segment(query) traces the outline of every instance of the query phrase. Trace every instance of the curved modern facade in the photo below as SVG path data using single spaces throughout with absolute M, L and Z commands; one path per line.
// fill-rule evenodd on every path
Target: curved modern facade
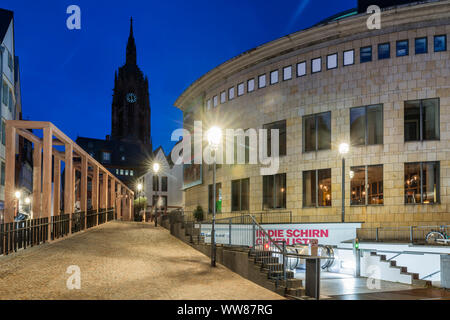
M 345 157 L 345 222 L 363 222 L 365 227 L 449 224 L 450 218 L 450 56 L 448 48 L 450 29 L 450 1 L 430 1 L 383 9 L 381 15 L 381 29 L 369 30 L 366 24 L 369 14 L 351 14 L 281 38 L 244 53 L 215 68 L 193 83 L 174 103 L 185 114 L 185 128 L 192 129 L 193 120 L 202 120 L 204 127 L 218 123 L 224 128 L 280 128 L 280 168 L 276 176 L 260 176 L 260 165 L 221 165 L 217 171 L 222 212 L 242 211 L 259 212 L 266 210 L 291 211 L 298 222 L 341 222 L 342 188 L 342 157 L 338 150 L 341 143 L 346 142 L 351 146 Z M 201 183 L 186 189 L 186 210 L 192 210 L 199 204 L 206 210 L 211 204 L 212 169 L 205 164 L 202 168 Z

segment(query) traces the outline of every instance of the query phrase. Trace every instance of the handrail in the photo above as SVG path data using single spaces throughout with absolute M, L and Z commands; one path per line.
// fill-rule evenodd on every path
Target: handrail
M 263 232 L 264 236 L 267 236 L 271 243 L 275 245 L 275 247 L 281 251 L 279 252 L 284 252 L 284 250 L 278 245 L 276 243 L 269 235 L 261 226 L 255 219 L 252 215 L 246 215 L 249 216 L 253 221 L 254 225 L 255 225 Z M 246 216 L 245 214 L 244 216 Z

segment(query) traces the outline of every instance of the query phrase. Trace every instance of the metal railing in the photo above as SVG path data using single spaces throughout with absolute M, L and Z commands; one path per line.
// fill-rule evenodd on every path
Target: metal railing
M 293 217 L 291 211 L 261 211 L 259 212 L 224 212 L 216 213 L 216 221 L 228 219 L 232 219 L 233 223 L 238 224 L 243 224 L 246 222 L 243 217 L 250 215 L 252 215 L 256 221 L 260 224 L 290 223 L 293 223 Z M 192 211 L 184 211 L 184 218 L 186 222 L 197 222 L 195 219 Z M 212 214 L 207 214 L 205 218 L 200 222 L 206 223 L 212 221 Z
M 436 244 L 440 245 L 445 244 L 450 244 L 445 238 L 448 240 L 450 236 L 450 225 L 445 225 L 443 226 L 419 226 L 391 227 L 369 228 L 365 228 L 357 229 L 357 238 L 361 241 L 390 242 L 417 243 L 415 244 L 429 244 L 431 245 Z M 434 241 L 431 237 L 432 234 L 438 234 L 442 236 L 443 240 Z
M 7 255 L 16 251 L 45 243 L 49 240 L 53 241 L 87 229 L 115 219 L 115 209 L 108 209 L 100 212 L 88 212 L 87 215 L 83 212 L 68 214 L 43 218 L 39 218 L 22 221 L 0 224 L 0 255 Z M 70 221 L 73 227 L 69 231 Z M 96 222 L 98 217 L 99 223 Z

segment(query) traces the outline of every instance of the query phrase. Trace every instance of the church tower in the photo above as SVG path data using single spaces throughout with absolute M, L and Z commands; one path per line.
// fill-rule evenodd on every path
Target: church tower
M 133 31 L 133 21 L 131 17 L 130 26 L 130 32 L 126 52 L 126 63 L 115 73 L 114 90 L 112 106 L 112 127 L 111 138 L 115 140 L 138 143 L 140 142 L 150 152 L 152 151 L 151 132 L 150 105 L 148 79 L 138 67 L 137 62 L 136 46 Z

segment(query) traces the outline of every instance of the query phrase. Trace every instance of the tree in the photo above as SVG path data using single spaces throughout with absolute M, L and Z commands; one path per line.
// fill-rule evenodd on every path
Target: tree
M 199 204 L 195 210 L 194 209 L 193 215 L 194 219 L 198 222 L 203 220 L 204 218 L 204 212 L 201 206 Z

